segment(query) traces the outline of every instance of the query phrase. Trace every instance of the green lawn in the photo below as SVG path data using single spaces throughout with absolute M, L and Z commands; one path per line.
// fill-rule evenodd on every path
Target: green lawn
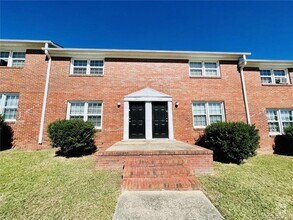
M 215 173 L 210 176 L 201 176 L 200 179 L 202 187 L 206 194 L 212 201 L 226 219 L 249 219 L 249 220 L 253 219 L 257 220 L 262 219 L 293 219 L 293 157 L 273 155 L 259 155 L 249 159 L 244 165 L 238 165 L 215 163 Z
M 54 157 L 54 150 L 34 151 L 10 150 L 0 153 L 0 219 L 111 219 L 115 208 L 116 202 L 120 192 L 120 185 L 121 173 L 117 171 L 95 171 L 95 155 L 75 158 Z M 215 171 L 213 175 L 199 177 L 204 191 L 224 216 L 227 220 L 242 219 L 293 219 L 293 157 L 270 155 L 259 155 L 250 159 L 244 165 L 239 165 L 215 163 Z
M 37 151 L 7 150 L 0 153 L 0 219 L 104 219 L 111 219 L 115 208 L 116 202 L 120 192 L 120 181 L 121 173 L 117 171 L 99 171 L 95 170 L 95 159 L 94 155 L 77 158 L 66 159 L 61 157 L 54 157 L 54 150 Z

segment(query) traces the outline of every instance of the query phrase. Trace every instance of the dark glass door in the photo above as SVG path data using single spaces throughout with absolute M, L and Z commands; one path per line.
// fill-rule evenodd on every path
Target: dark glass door
M 152 110 L 153 134 L 153 138 L 168 138 L 168 111 L 167 102 L 153 102 L 152 105 Z
M 143 102 L 130 102 L 129 105 L 129 138 L 137 139 L 141 139 L 145 138 L 145 103 Z

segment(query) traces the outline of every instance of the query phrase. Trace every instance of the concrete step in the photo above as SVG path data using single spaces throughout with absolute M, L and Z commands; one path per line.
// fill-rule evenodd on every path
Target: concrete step
M 179 165 L 177 166 L 148 166 L 144 167 L 140 166 L 136 167 L 130 166 L 126 166 L 123 172 L 123 178 L 155 178 L 162 177 L 160 178 L 179 177 L 184 177 L 194 175 L 194 174 L 190 168 Z
M 122 184 L 122 190 L 137 191 L 142 191 L 161 190 L 177 190 L 181 191 L 190 190 L 195 190 L 199 189 L 199 183 L 196 178 L 197 177 L 191 176 L 193 177 L 182 177 L 160 178 L 127 178 L 123 179 Z

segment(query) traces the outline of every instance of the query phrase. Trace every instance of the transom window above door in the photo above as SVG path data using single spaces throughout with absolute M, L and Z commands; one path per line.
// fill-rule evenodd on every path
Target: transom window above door
M 219 64 L 218 62 L 189 62 L 189 75 L 192 77 L 220 77 Z
M 71 101 L 68 103 L 67 118 L 68 119 L 80 119 L 86 121 L 90 121 L 94 124 L 95 128 L 101 129 L 102 125 L 102 102 L 100 101 Z
M 102 60 L 87 60 L 77 59 L 73 59 L 71 62 L 71 67 L 70 74 L 73 75 L 86 75 L 103 76 L 104 74 L 104 61 Z
M 193 102 L 192 105 L 193 118 L 193 122 L 194 128 L 205 128 L 206 126 L 219 121 L 225 121 L 224 105 L 223 102 Z

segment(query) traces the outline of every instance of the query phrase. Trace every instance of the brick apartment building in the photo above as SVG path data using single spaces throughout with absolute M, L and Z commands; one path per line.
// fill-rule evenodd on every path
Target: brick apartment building
M 193 144 L 206 126 L 216 121 L 241 121 L 253 124 L 259 129 L 261 138 L 261 150 L 272 150 L 274 135 L 282 133 L 286 126 L 293 125 L 293 61 L 253 60 L 247 58 L 251 53 L 168 51 L 80 49 L 63 48 L 50 41 L 10 40 L 0 40 L 0 114 L 4 115 L 5 119 L 13 129 L 15 145 L 19 147 L 36 149 L 49 147 L 49 142 L 46 131 L 48 124 L 58 119 L 78 118 L 92 121 L 97 128 L 96 142 L 102 152 L 117 141 L 132 139 L 154 139 L 159 138 L 174 139 Z

